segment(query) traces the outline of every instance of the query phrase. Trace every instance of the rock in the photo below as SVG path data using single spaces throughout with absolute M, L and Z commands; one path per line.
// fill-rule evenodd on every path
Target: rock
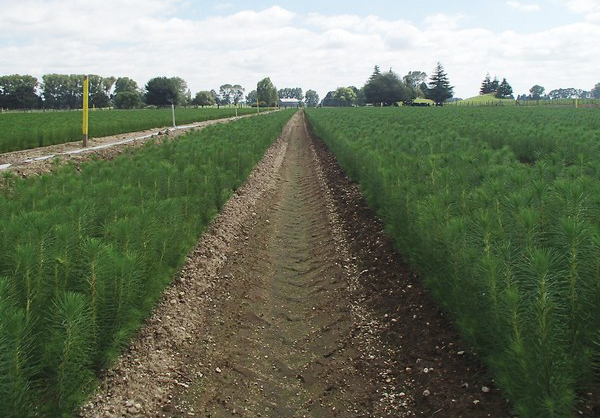
M 133 407 L 134 405 L 134 401 L 132 400 L 127 400 L 125 404 L 125 406 L 129 408 L 129 407 Z
M 474 399 L 473 404 L 476 405 L 481 402 L 479 400 L 475 400 Z
M 223 371 L 218 367 L 217 366 L 215 370 L 217 373 L 221 373 Z
M 486 386 L 482 386 L 481 391 L 482 389 L 482 392 L 486 393 L 490 392 L 490 389 Z
M 170 302 L 171 305 L 173 305 L 177 304 L 177 300 L 175 299 L 171 299 Z
M 423 396 L 430 396 L 431 392 L 430 391 L 426 389 L 426 390 L 423 391 Z

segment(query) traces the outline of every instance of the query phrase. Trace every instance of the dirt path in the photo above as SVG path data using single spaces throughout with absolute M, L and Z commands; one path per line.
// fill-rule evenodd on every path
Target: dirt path
M 297 113 L 246 183 L 227 204 L 225 210 L 192 253 L 178 280 L 168 289 L 161 304 L 119 364 L 109 372 L 97 393 L 81 412 L 85 416 L 98 416 L 299 417 L 507 417 L 506 406 L 483 369 L 476 363 L 420 285 L 417 277 L 410 273 L 383 234 L 382 227 L 366 207 L 357 187 L 348 181 L 324 146 L 310 136 L 302 113 Z
M 210 365 L 187 393 L 180 394 L 181 403 L 203 416 L 230 416 L 237 413 L 247 416 L 275 416 L 279 417 L 348 415 L 368 407 L 374 391 L 370 377 L 354 363 L 360 356 L 360 341 L 354 340 L 355 320 L 352 305 L 353 297 L 349 288 L 348 261 L 340 234 L 331 216 L 329 199 L 315 159 L 314 150 L 309 146 L 301 117 L 296 117 L 290 133 L 288 148 L 281 168 L 276 191 L 258 207 L 258 219 L 248 231 L 248 243 L 229 259 L 223 274 L 232 284 L 212 314 L 208 332 L 217 345 L 202 344 L 199 357 L 209 359 Z

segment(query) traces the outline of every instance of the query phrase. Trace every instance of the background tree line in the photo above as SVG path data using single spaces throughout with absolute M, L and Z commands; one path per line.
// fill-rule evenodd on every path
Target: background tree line
M 363 87 L 359 89 L 355 86 L 339 87 L 334 91 L 329 91 L 321 103 L 322 106 L 361 106 L 365 105 L 382 106 L 392 106 L 402 102 L 408 105 L 414 104 L 416 99 L 428 99 L 439 106 L 453 96 L 453 88 L 450 84 L 448 77 L 442 65 L 438 63 L 427 83 L 427 73 L 420 71 L 411 71 L 402 78 L 390 69 L 387 73 L 380 70 L 379 66 L 375 66 L 372 74 Z
M 169 106 L 173 104 L 179 106 L 193 105 L 204 106 L 238 105 L 243 102 L 245 89 L 240 84 L 222 84 L 218 90 L 200 91 L 193 97 L 185 80 L 179 77 L 154 77 L 141 88 L 133 79 L 126 77 L 104 77 L 92 74 L 89 78 L 89 106 L 98 108 L 113 107 L 123 109 L 138 108 L 144 106 Z M 82 107 L 84 74 L 45 74 L 40 81 L 31 75 L 16 75 L 0 76 L 0 109 L 77 109 Z M 261 96 L 260 101 L 266 106 L 276 106 L 279 94 L 268 78 L 261 81 L 258 86 Z M 302 100 L 302 88 L 288 88 L 281 91 L 281 97 L 298 97 Z M 312 103 L 316 102 L 311 90 L 307 100 Z M 251 97 L 250 103 L 256 103 L 256 97 Z
M 528 94 L 522 94 L 517 97 L 518 100 L 546 100 L 569 99 L 587 99 L 591 98 L 596 99 L 600 99 L 600 83 L 598 83 L 589 91 L 572 88 L 561 88 L 552 90 L 547 93 L 544 87 L 539 85 L 535 85 L 531 87 Z

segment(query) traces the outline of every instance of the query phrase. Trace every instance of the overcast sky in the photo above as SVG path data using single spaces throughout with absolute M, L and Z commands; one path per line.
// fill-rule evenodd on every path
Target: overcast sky
M 260 79 L 269 76 L 277 87 L 299 87 L 317 90 L 320 96 L 340 86 L 363 86 L 376 65 L 403 75 L 412 69 L 430 73 L 438 61 L 443 64 L 455 89 L 455 96 L 465 98 L 476 95 L 486 73 L 508 78 L 516 94 L 527 92 L 532 85 L 539 84 L 549 89 L 572 87 L 589 90 L 600 81 L 600 0 L 481 0 L 477 1 L 331 0 L 236 1 L 144 0 L 0 0 L 0 74 L 30 74 L 39 78 L 46 73 L 91 73 L 106 76 L 129 76 L 142 85 L 155 76 L 179 76 L 186 80 L 192 91 L 216 89 L 223 83 L 241 84 L 249 93 Z

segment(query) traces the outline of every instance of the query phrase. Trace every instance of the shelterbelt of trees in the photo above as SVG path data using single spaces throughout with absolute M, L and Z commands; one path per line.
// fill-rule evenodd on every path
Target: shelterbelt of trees
M 89 106 L 98 108 L 113 107 L 120 109 L 131 109 L 146 106 L 169 106 L 173 104 L 179 106 L 194 105 L 192 106 L 237 105 L 244 103 L 269 107 L 275 106 L 279 98 L 296 98 L 310 106 L 318 106 L 319 97 L 315 90 L 307 90 L 305 97 L 300 87 L 277 89 L 268 77 L 258 82 L 257 87 L 244 97 L 245 89 L 239 84 L 223 84 L 217 89 L 199 91 L 193 96 L 185 80 L 179 77 L 154 77 L 142 87 L 138 86 L 137 82 L 128 77 L 105 77 L 93 74 L 89 76 Z M 15 75 L 0 76 L 0 109 L 81 109 L 83 100 L 83 74 L 45 74 L 41 81 L 30 75 Z

